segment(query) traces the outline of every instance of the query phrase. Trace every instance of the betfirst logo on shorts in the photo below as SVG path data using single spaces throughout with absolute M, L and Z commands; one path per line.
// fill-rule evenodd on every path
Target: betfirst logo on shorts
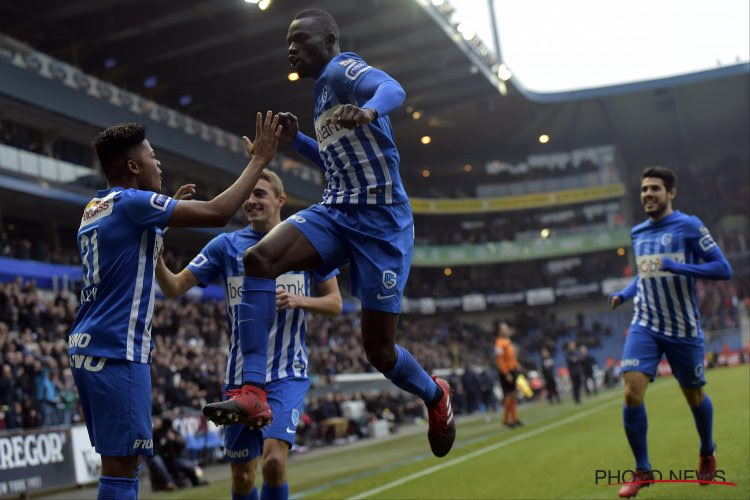
M 153 447 L 153 439 L 136 439 L 133 445 L 133 449 L 142 449 L 146 450 L 154 448 Z
M 9 437 L 0 437 L 0 470 L 7 470 L 63 462 L 64 458 L 63 448 L 67 441 L 67 435 L 63 432 L 49 432 L 38 434 L 17 435 Z
M 673 253 L 656 254 L 637 256 L 636 259 L 636 264 L 640 278 L 665 277 L 674 275 L 670 272 L 659 270 L 659 260 L 661 259 L 668 258 L 676 262 L 683 264 L 685 263 L 685 258 L 684 253 L 677 252 Z

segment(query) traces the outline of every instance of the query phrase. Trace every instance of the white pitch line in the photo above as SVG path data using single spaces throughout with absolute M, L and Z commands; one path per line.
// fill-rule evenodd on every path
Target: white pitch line
M 390 489 L 413 480 L 477 457 L 490 452 L 529 438 L 550 430 L 578 420 L 603 409 L 616 403 L 622 404 L 622 398 L 619 397 L 613 400 L 603 403 L 582 412 L 570 416 L 563 419 L 513 437 L 448 461 L 428 468 L 356 495 L 348 498 L 351 500 L 360 500 Z

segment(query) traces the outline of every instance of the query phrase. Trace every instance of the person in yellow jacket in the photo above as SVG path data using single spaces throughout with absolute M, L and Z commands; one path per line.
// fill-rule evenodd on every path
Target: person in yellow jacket
M 516 358 L 514 347 L 509 338 L 512 334 L 512 330 L 507 323 L 503 322 L 497 326 L 494 351 L 496 364 L 499 372 L 499 376 L 504 395 L 503 405 L 504 409 L 503 418 L 504 425 L 512 428 L 522 425 L 517 416 L 516 381 L 518 374 L 519 364 Z

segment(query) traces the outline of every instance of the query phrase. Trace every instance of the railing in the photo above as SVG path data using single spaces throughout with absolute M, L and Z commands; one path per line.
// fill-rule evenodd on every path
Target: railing
M 104 186 L 103 176 L 95 169 L 78 165 L 39 154 L 6 145 L 0 144 L 0 170 L 8 171 L 31 176 L 37 179 L 66 184 L 73 184 L 85 187 Z

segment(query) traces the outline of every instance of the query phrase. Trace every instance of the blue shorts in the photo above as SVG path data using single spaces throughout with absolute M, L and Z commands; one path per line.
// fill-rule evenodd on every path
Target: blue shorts
M 414 228 L 410 203 L 404 202 L 391 205 L 350 206 L 346 205 L 314 205 L 291 216 L 284 221 L 292 224 L 300 230 L 316 250 L 324 263 L 317 272 L 325 274 L 348 263 L 351 263 L 351 293 L 360 299 L 363 308 L 399 314 L 404 289 L 409 273 L 414 243 Z
M 267 393 L 267 399 L 272 411 L 273 417 L 272 423 L 262 430 L 250 429 L 242 423 L 224 427 L 225 456 L 233 463 L 244 463 L 262 455 L 263 440 L 271 438 L 287 442 L 291 448 L 295 442 L 296 429 L 303 407 L 304 399 L 311 383 L 308 378 L 285 378 L 266 383 Z M 227 390 L 239 387 L 230 385 L 224 388 Z
M 136 455 L 153 455 L 153 443 L 151 413 L 152 404 L 150 364 L 124 360 L 100 358 L 73 354 L 71 358 L 71 369 L 78 392 L 91 444 L 100 455 L 118 457 Z
M 681 387 L 690 388 L 702 387 L 706 382 L 704 375 L 704 344 L 702 338 L 678 338 L 652 332 L 645 328 L 631 325 L 624 346 L 621 368 L 621 372 L 636 371 L 644 373 L 654 380 L 659 362 L 664 353 L 673 373 Z

